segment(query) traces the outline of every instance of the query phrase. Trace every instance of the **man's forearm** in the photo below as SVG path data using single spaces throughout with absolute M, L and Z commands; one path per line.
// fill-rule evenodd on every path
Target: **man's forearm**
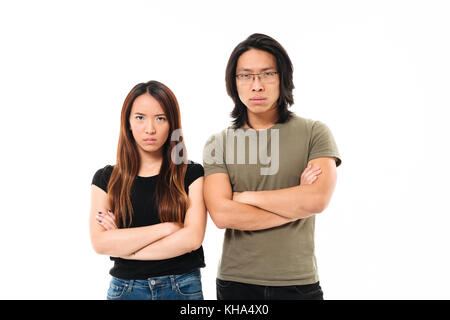
M 293 218 L 298 219 L 305 218 L 322 211 L 322 200 L 320 196 L 311 185 L 300 185 L 294 187 L 276 190 L 254 191 L 246 191 L 237 196 L 237 200 L 277 214 L 286 218 Z
M 213 218 L 214 221 L 219 228 L 224 228 L 249 231 L 267 229 L 275 227 L 297 220 L 296 218 L 287 218 L 272 212 L 270 212 L 254 206 L 227 199 L 223 199 L 219 208 L 214 209 Z

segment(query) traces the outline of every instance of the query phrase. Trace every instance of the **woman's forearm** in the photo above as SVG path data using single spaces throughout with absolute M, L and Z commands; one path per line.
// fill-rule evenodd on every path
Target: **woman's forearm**
M 175 223 L 160 223 L 159 224 L 142 227 L 117 229 L 100 232 L 93 241 L 94 248 L 97 253 L 117 257 L 129 255 L 154 242 L 163 238 L 180 229 Z
M 199 248 L 203 240 L 204 232 L 198 229 L 185 227 L 174 233 L 155 242 L 137 251 L 133 254 L 120 257 L 122 258 L 132 260 L 161 260 L 176 257 L 195 250 Z

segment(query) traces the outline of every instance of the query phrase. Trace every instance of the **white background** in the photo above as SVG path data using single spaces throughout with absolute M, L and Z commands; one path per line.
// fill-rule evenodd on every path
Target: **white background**
M 450 77 L 450 5 L 445 1 L 277 1 L 1 1 L 0 6 L 1 199 L 0 236 L 0 299 L 105 299 L 110 277 L 107 273 L 112 265 L 108 257 L 96 255 L 90 244 L 88 222 L 91 180 L 96 170 L 115 161 L 121 106 L 126 95 L 135 84 L 153 79 L 161 81 L 175 92 L 181 107 L 183 129 L 190 159 L 201 163 L 203 145 L 208 137 L 229 125 L 233 101 L 226 95 L 224 78 L 226 62 L 233 48 L 253 32 L 265 33 L 275 38 L 285 47 L 294 64 L 295 104 L 292 108 L 298 115 L 327 123 L 334 135 L 344 163 L 338 169 L 338 182 L 330 207 L 316 219 L 316 250 L 321 284 L 327 299 L 450 299 L 449 215 L 448 120 Z M 204 245 L 207 267 L 202 270 L 205 299 L 215 299 L 215 277 L 224 234 L 209 219 Z

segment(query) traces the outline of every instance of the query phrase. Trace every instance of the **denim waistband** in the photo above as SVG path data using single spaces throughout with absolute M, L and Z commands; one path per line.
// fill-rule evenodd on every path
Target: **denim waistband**
M 113 277 L 113 281 L 121 282 L 129 291 L 133 288 L 146 287 L 154 287 L 154 288 L 166 286 L 171 286 L 175 291 L 176 287 L 176 284 L 191 280 L 193 278 L 200 278 L 201 274 L 199 268 L 192 271 L 184 274 L 172 275 L 153 277 L 143 280 L 131 280 Z

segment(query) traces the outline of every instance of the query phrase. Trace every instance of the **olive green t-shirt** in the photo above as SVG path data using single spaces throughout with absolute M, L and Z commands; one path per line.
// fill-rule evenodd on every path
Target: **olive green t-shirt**
M 203 157 L 205 176 L 217 173 L 226 173 L 229 177 L 233 192 L 271 190 L 293 187 L 300 184 L 300 177 L 309 160 L 321 157 L 334 157 L 338 167 L 341 163 L 340 155 L 332 134 L 328 127 L 322 122 L 304 118 L 294 115 L 288 122 L 275 125 L 266 130 L 243 129 L 234 130 L 230 127 L 210 137 L 205 145 Z M 314 234 L 315 216 L 313 215 L 278 227 L 255 231 L 242 231 L 228 228 L 225 232 L 222 255 L 217 277 L 222 280 L 234 281 L 252 284 L 272 286 L 302 285 L 318 282 L 317 266 L 314 251 Z

